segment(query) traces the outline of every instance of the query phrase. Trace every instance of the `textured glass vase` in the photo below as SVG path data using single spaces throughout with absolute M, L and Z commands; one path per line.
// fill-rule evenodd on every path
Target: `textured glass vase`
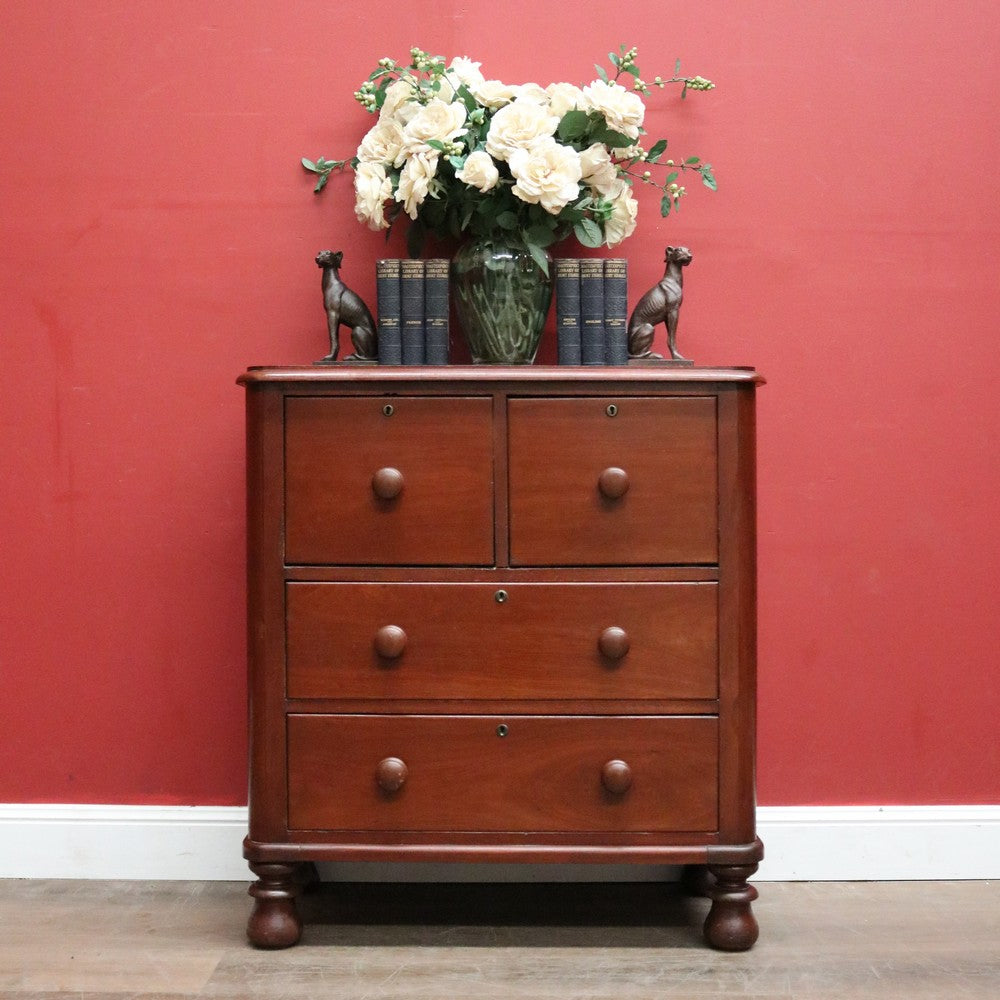
M 458 318 L 475 363 L 506 364 L 532 364 L 536 354 L 552 297 L 551 262 L 549 276 L 543 272 L 522 242 L 500 236 L 467 243 L 456 253 L 451 265 L 451 281 Z

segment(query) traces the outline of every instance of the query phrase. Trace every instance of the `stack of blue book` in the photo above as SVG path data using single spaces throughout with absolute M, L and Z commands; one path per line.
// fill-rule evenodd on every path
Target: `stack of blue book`
M 556 293 L 558 364 L 563 365 L 628 365 L 627 323 L 627 282 L 628 264 L 626 259 L 577 258 L 558 258 L 554 261 Z
M 382 365 L 445 365 L 449 363 L 449 273 L 447 260 L 384 259 L 376 262 L 376 282 L 378 325 L 378 358 Z

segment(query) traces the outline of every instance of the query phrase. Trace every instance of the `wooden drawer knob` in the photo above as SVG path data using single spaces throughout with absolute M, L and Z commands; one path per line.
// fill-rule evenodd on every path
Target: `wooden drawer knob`
M 601 777 L 602 783 L 606 790 L 617 795 L 623 794 L 629 790 L 632 784 L 632 773 L 628 764 L 621 760 L 616 759 L 607 762 L 602 769 Z
M 609 627 L 602 632 L 598 640 L 598 646 L 602 655 L 611 660 L 621 660 L 630 650 L 630 640 L 627 632 L 619 627 Z
M 622 497 L 629 490 L 629 478 L 625 470 L 617 467 L 609 467 L 600 474 L 598 481 L 599 490 L 604 497 L 614 500 Z
M 375 635 L 374 646 L 376 653 L 381 657 L 387 659 L 395 659 L 401 656 L 406 646 L 407 640 L 407 635 L 401 627 L 394 625 L 387 625 L 378 629 Z
M 377 470 L 372 479 L 372 489 L 376 496 L 384 500 L 391 500 L 397 497 L 402 492 L 404 484 L 403 476 L 398 469 L 391 467 L 385 467 Z
M 408 777 L 408 768 L 404 761 L 395 757 L 388 757 L 379 762 L 376 771 L 376 778 L 379 785 L 383 790 L 389 793 L 395 793 L 402 787 Z

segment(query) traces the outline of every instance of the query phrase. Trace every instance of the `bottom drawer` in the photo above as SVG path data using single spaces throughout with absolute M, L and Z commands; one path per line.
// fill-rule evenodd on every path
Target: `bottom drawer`
M 288 717 L 288 825 L 290 830 L 390 830 L 572 832 L 709 832 L 718 829 L 718 720 L 714 717 L 623 717 L 294 715 Z

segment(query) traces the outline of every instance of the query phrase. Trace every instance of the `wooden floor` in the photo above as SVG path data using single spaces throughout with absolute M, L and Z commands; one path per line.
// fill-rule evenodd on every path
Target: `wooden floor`
M 235 883 L 0 881 L 0 999 L 72 995 L 78 1000 L 142 996 L 320 1000 L 324 998 L 434 1000 L 633 1000 L 664 997 L 815 998 L 1000 999 L 1000 886 L 986 882 L 924 883 L 762 884 L 756 910 L 761 927 L 760 941 L 750 953 L 730 955 L 710 951 L 700 943 L 700 925 L 708 904 L 655 885 L 324 886 L 302 903 L 307 924 L 301 945 L 284 952 L 259 952 L 245 944 L 244 927 L 250 904 L 245 885 Z

